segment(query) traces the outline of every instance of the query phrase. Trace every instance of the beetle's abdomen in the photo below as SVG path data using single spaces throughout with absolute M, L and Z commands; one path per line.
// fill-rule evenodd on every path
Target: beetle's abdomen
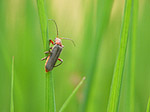
M 54 45 L 53 50 L 52 48 L 52 53 L 47 59 L 46 63 L 45 64 L 45 68 L 46 72 L 51 71 L 56 63 L 56 61 L 57 61 L 60 54 L 62 50 L 62 47 L 59 45 Z

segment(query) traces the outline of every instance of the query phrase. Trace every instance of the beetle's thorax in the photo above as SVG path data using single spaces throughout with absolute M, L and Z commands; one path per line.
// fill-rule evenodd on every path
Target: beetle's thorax
M 55 44 L 62 46 L 62 43 L 60 38 L 55 38 Z

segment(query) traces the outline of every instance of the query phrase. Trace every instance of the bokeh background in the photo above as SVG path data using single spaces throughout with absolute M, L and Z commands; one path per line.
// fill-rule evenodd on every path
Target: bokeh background
M 72 43 L 66 40 L 63 40 L 64 48 L 60 56 L 65 62 L 61 65 L 53 70 L 56 98 L 56 107 L 58 111 L 66 99 L 70 94 L 81 79 L 82 77 L 87 75 L 89 70 L 93 66 L 94 68 L 90 75 L 93 79 L 93 80 L 90 92 L 89 101 L 87 111 L 90 112 L 106 112 L 111 84 L 114 68 L 119 46 L 121 26 L 124 4 L 124 0 L 50 0 L 46 0 L 45 2 L 48 18 L 56 20 L 59 30 L 59 36 L 73 39 L 76 44 L 75 48 Z M 14 96 L 15 112 L 44 112 L 44 105 L 45 101 L 44 92 L 45 77 L 44 62 L 39 61 L 44 57 L 44 53 L 38 13 L 36 0 L 0 0 L 0 74 L 0 112 L 9 112 L 10 104 L 10 92 L 12 65 L 12 55 L 15 59 L 14 91 Z M 147 100 L 150 95 L 150 35 L 150 0 L 139 0 L 136 46 L 135 85 L 135 112 L 142 112 L 146 111 Z M 128 57 L 129 53 L 127 50 L 127 55 L 123 81 L 123 85 L 119 110 L 121 112 L 126 112 L 126 100 L 128 97 L 126 93 L 127 85 L 128 82 L 127 77 L 129 74 L 129 61 Z M 66 109 L 65 112 L 79 112 L 83 99 L 83 90 L 85 86 L 84 84 L 79 90 Z M 56 32 L 55 25 L 51 22 L 49 22 L 49 38 L 54 39 L 56 36 Z M 95 56 L 92 55 L 94 50 L 98 51 Z

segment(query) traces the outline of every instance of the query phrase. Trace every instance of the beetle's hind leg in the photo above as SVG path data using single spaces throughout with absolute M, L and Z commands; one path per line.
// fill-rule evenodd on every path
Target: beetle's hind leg
M 56 67 L 62 64 L 63 62 L 64 61 L 60 58 L 57 59 L 61 62 L 58 64 L 53 66 Z

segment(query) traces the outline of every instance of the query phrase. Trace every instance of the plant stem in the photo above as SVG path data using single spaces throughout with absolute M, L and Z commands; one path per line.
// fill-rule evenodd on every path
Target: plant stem
M 53 76 L 52 72 L 48 72 L 47 74 L 46 72 L 46 82 L 45 86 L 46 84 L 45 88 L 46 86 L 45 91 L 45 96 L 46 98 L 45 97 L 46 101 L 46 112 L 56 112 L 55 97 L 54 89 L 54 85 L 53 82 L 54 84 L 53 80 Z
M 42 37 L 44 49 L 45 50 L 49 49 L 48 48 L 48 41 L 47 43 L 48 37 L 48 28 L 47 19 L 48 21 L 46 13 L 45 8 L 44 0 L 37 0 L 38 11 L 40 20 L 41 31 L 42 33 Z
M 47 72 L 49 73 L 45 73 L 45 111 L 48 112 L 55 112 L 56 110 L 55 102 L 54 87 L 53 80 L 53 76 L 52 72 Z M 48 21 L 45 9 L 44 0 L 37 0 L 38 10 L 40 20 L 41 28 L 43 43 L 44 49 L 45 51 L 49 49 L 48 38 Z

